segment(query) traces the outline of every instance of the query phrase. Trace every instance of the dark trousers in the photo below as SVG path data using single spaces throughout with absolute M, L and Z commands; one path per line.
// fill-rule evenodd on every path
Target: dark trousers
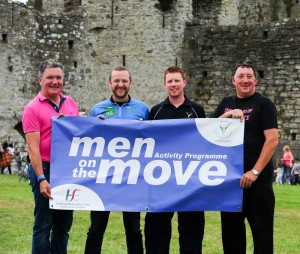
M 248 220 L 252 233 L 254 245 L 254 254 L 273 254 L 273 231 L 274 213 L 275 199 L 272 187 L 258 189 L 254 191 L 250 190 L 252 187 L 248 190 L 244 190 L 243 206 L 243 210 L 241 213 L 227 212 L 221 212 L 222 234 L 223 246 L 224 254 L 246 254 L 246 236 L 245 217 Z
M 299 174 L 294 174 L 294 185 L 297 185 L 299 183 L 300 185 Z
M 174 214 L 173 212 L 168 212 L 164 213 L 147 213 L 145 219 L 145 245 L 147 254 L 169 254 L 172 226 L 171 222 Z M 197 254 L 202 253 L 202 243 L 204 232 L 204 227 L 205 221 L 204 212 L 200 211 L 201 212 L 178 212 L 178 228 L 179 236 L 180 254 Z
M 107 225 L 109 217 L 110 211 L 91 211 L 90 217 L 91 223 L 90 227 L 88 231 L 87 236 L 85 250 L 84 254 L 97 254 L 101 253 L 102 244 L 104 235 Z M 140 228 L 140 212 L 123 212 L 123 221 L 126 235 L 127 251 L 128 254 L 143 254 L 143 247 L 142 236 Z

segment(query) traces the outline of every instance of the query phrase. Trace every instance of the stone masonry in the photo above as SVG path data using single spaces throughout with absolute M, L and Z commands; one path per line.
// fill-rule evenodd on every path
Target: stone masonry
M 21 114 L 24 106 L 40 89 L 37 80 L 37 67 L 40 62 L 48 58 L 58 58 L 65 66 L 65 83 L 64 92 L 75 98 L 82 112 L 87 114 L 94 104 L 110 96 L 107 80 L 111 68 L 116 65 L 124 65 L 132 71 L 134 85 L 130 96 L 146 102 L 150 107 L 164 99 L 166 95 L 163 85 L 163 72 L 170 65 L 182 66 L 187 72 L 188 84 L 187 93 L 190 98 L 202 104 L 209 115 L 222 97 L 235 92 L 229 78 L 231 70 L 238 61 L 248 59 L 256 65 L 261 80 L 256 90 L 271 98 L 278 110 L 280 141 L 276 157 L 280 156 L 283 144 L 290 144 L 294 152 L 300 156 L 299 142 L 300 138 L 299 128 L 300 88 L 300 4 L 298 0 L 251 0 L 247 1 L 235 0 L 159 0 L 50 0 L 29 0 L 27 5 L 9 0 L 0 0 L 0 99 L 1 103 L 0 114 L 0 140 L 21 141 Z

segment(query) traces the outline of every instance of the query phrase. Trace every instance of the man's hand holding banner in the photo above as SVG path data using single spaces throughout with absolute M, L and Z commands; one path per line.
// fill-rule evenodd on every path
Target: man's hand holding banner
M 180 119 L 148 121 L 109 119 L 101 120 L 89 117 L 64 117 L 60 119 L 53 120 L 52 134 L 50 183 L 53 200 L 50 200 L 50 208 L 58 209 L 158 212 L 177 211 L 225 211 L 240 212 L 242 207 L 242 190 L 238 184 L 243 173 L 243 149 L 244 123 L 236 119 Z

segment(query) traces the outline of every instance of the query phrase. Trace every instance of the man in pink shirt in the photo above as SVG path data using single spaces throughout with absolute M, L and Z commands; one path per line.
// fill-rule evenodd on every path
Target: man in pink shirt
M 31 101 L 24 108 L 22 119 L 23 128 L 28 146 L 29 153 L 31 164 L 29 171 L 30 182 L 34 196 L 35 205 L 34 214 L 34 221 L 32 241 L 32 253 L 67 253 L 68 233 L 72 225 L 73 215 L 73 211 L 49 209 L 49 199 L 52 199 L 49 180 L 50 168 L 51 135 L 52 121 L 52 117 L 71 116 L 79 116 L 78 106 L 72 98 L 61 93 L 63 86 L 63 65 L 59 62 L 55 60 L 48 60 L 41 63 L 39 67 L 38 80 L 41 87 L 41 92 Z

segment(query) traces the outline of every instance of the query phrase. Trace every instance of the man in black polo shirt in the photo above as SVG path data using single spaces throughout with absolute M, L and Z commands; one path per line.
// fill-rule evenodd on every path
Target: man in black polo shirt
M 202 106 L 191 101 L 184 95 L 184 89 L 186 85 L 186 79 L 183 71 L 180 67 L 171 66 L 164 72 L 164 85 L 168 93 L 168 97 L 162 102 L 154 106 L 149 113 L 149 120 L 166 119 L 195 118 L 205 118 L 205 112 Z M 171 223 L 174 213 L 172 212 L 164 212 L 162 213 L 147 213 L 145 219 L 145 236 L 146 254 L 168 254 L 171 237 Z M 178 212 L 178 225 L 179 237 L 180 253 L 198 254 L 202 252 L 202 241 L 204 233 L 204 228 L 205 220 L 203 211 L 199 211 L 195 212 Z

